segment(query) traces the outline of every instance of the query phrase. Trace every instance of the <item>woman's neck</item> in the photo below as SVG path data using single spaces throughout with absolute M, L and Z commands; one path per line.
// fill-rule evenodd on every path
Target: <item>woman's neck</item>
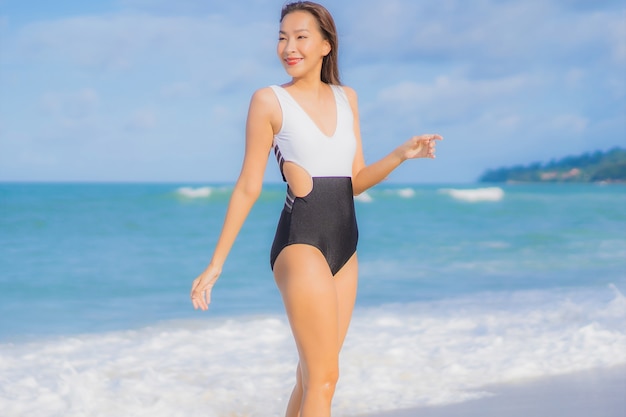
M 293 78 L 289 86 L 299 91 L 309 93 L 314 95 L 318 95 L 326 88 L 326 84 L 318 77 L 312 78 L 314 77 L 306 78 Z

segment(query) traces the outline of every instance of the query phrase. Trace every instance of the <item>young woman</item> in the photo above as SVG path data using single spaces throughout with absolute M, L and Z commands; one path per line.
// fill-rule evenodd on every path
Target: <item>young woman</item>
M 275 280 L 281 294 L 299 354 L 295 385 L 286 410 L 286 417 L 330 417 L 331 403 L 338 377 L 338 356 L 347 331 L 356 297 L 358 265 L 356 251 L 358 235 L 353 198 L 381 181 L 406 159 L 435 157 L 435 142 L 441 136 L 429 134 L 413 137 L 376 163 L 366 166 L 362 152 L 356 92 L 340 84 L 337 61 L 338 44 L 334 22 L 328 11 L 319 4 L 303 1 L 284 5 L 281 15 L 277 54 L 291 80 L 282 86 L 264 87 L 253 94 L 247 119 L 245 155 L 241 172 L 232 194 L 220 236 L 208 267 L 193 281 L 191 297 L 194 308 L 207 310 L 211 292 L 234 241 L 251 208 L 261 193 L 263 176 L 270 151 L 274 150 L 283 178 L 287 183 L 287 197 L 278 225 L 270 257 Z

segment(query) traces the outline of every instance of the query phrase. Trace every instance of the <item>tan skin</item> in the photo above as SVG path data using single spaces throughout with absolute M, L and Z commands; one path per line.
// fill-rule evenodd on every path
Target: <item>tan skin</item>
M 333 278 L 325 258 L 317 248 L 304 244 L 294 244 L 283 249 L 274 263 L 274 277 L 282 296 L 299 355 L 295 386 L 288 404 L 286 417 L 328 417 L 338 375 L 338 357 L 348 329 L 356 297 L 358 266 L 356 253 Z M 211 292 L 234 241 L 253 205 L 261 193 L 263 178 L 274 135 L 278 133 L 282 124 L 282 112 L 276 96 L 269 87 L 254 92 L 250 104 L 246 127 L 246 147 L 242 169 L 232 193 L 222 230 L 209 265 L 193 282 L 191 293 L 192 302 L 195 309 L 207 310 L 211 299 Z M 277 51 L 279 57 L 292 81 L 283 86 L 309 115 L 324 134 L 332 135 L 337 123 L 336 107 L 331 87 L 321 81 L 322 58 L 330 52 L 330 44 L 323 37 L 316 20 L 309 12 L 295 11 L 285 16 L 281 23 Z M 355 196 L 385 179 L 395 168 L 408 159 L 435 157 L 435 143 L 442 136 L 429 134 L 412 137 L 384 158 L 370 165 L 365 164 L 361 142 L 356 92 L 348 87 L 343 87 L 352 107 L 357 148 L 353 164 L 352 182 Z M 311 178 L 304 169 L 292 163 L 286 162 L 284 168 L 288 183 L 296 195 L 306 195 L 312 186 Z

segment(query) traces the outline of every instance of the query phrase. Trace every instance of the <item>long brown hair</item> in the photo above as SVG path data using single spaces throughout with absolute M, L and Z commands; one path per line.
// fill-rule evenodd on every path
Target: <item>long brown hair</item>
M 338 61 L 338 38 L 335 24 L 331 14 L 324 6 L 310 1 L 295 1 L 287 4 L 282 8 L 280 20 L 281 23 L 286 15 L 295 11 L 305 11 L 313 15 L 317 22 L 324 39 L 328 41 L 331 47 L 330 52 L 323 59 L 321 71 L 321 80 L 328 84 L 341 85 L 339 74 Z

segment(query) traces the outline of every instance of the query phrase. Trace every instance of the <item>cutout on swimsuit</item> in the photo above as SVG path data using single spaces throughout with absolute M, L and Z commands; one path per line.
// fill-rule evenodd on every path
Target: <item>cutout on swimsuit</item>
M 313 181 L 311 176 L 302 166 L 290 161 L 285 161 L 282 168 L 284 176 L 288 185 L 295 197 L 305 197 L 313 190 Z

